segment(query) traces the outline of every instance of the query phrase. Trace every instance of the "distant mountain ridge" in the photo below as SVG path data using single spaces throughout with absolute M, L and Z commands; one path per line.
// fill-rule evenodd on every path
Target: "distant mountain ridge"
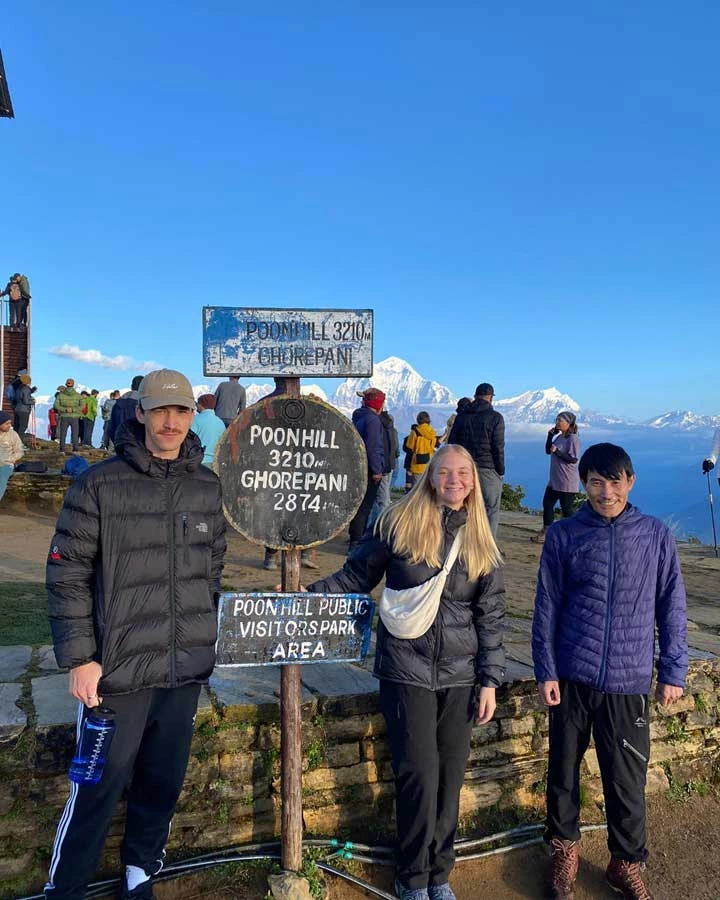
M 329 398 L 325 390 L 315 383 L 302 383 L 302 392 L 326 400 L 349 416 L 360 404 L 359 392 L 371 386 L 380 388 L 386 395 L 386 406 L 392 415 L 401 438 L 406 435 L 420 410 L 427 410 L 438 433 L 442 432 L 448 419 L 455 411 L 458 399 L 450 389 L 436 381 L 424 377 L 409 363 L 394 355 L 375 364 L 372 378 L 353 378 L 345 380 Z M 580 425 L 602 428 L 639 428 L 651 431 L 701 431 L 720 427 L 720 416 L 699 415 L 687 410 L 669 411 L 644 421 L 603 414 L 580 406 L 572 397 L 554 387 L 530 390 L 516 396 L 494 400 L 494 406 L 512 427 L 551 425 L 560 411 L 567 410 L 574 412 Z M 36 397 L 37 436 L 45 437 L 47 433 L 47 412 L 51 399 L 48 395 Z M 246 385 L 248 406 L 274 390 L 272 383 Z M 195 398 L 203 393 L 214 393 L 214 387 L 200 384 L 193 387 Z M 94 435 L 94 444 L 99 444 L 102 425 L 99 414 Z M 98 399 L 100 403 L 111 392 L 101 391 Z
M 403 407 L 423 405 L 432 406 L 456 406 L 457 399 L 451 390 L 436 382 L 423 377 L 407 362 L 394 355 L 374 365 L 373 378 L 362 378 L 348 379 L 339 386 L 331 399 L 334 405 L 342 409 L 354 409 L 358 404 L 357 393 L 371 386 L 379 388 L 386 394 L 388 406 Z

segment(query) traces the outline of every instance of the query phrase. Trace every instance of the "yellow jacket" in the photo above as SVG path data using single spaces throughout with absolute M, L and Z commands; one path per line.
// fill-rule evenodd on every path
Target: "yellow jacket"
M 419 475 L 424 471 L 436 449 L 438 444 L 437 434 L 430 424 L 413 424 L 410 434 L 405 438 L 404 448 L 406 452 L 405 469 L 414 475 Z

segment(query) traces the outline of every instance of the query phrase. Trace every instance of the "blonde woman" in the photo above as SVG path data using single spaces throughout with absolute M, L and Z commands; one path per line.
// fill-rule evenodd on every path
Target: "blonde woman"
M 380 705 L 386 721 L 395 778 L 399 844 L 396 894 L 403 900 L 455 900 L 447 879 L 453 867 L 460 791 L 469 752 L 472 726 L 489 722 L 495 711 L 495 689 L 503 683 L 504 667 L 502 628 L 505 600 L 500 554 L 490 531 L 476 468 L 469 453 L 458 445 L 446 445 L 436 453 L 410 493 L 384 511 L 372 532 L 368 532 L 339 572 L 306 588 L 310 591 L 334 593 L 369 592 L 385 577 L 388 589 L 401 590 L 421 585 L 439 573 L 461 527 L 460 552 L 446 579 L 436 616 L 427 631 L 414 639 L 395 638 L 379 620 L 374 674 L 380 681 Z

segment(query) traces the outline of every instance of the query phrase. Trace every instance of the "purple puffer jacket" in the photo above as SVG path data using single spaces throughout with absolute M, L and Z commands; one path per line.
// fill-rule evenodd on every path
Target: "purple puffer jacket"
M 612 523 L 595 513 L 587 502 L 576 515 L 553 524 L 547 533 L 540 564 L 532 633 L 535 674 L 539 682 L 567 679 L 608 693 L 647 694 L 651 686 L 656 622 L 659 636 L 658 682 L 683 687 L 688 667 L 686 602 L 685 591 L 674 541 L 666 525 L 629 505 Z

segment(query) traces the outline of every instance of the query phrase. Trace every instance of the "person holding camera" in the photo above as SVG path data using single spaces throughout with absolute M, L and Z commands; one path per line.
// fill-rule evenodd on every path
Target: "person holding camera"
M 556 504 L 559 502 L 563 518 L 569 518 L 573 513 L 573 505 L 578 489 L 578 460 L 580 456 L 580 444 L 577 432 L 576 415 L 569 411 L 562 411 L 557 417 L 554 425 L 548 432 L 544 451 L 550 456 L 550 475 L 543 499 L 543 524 L 542 531 L 530 538 L 533 543 L 544 543 L 546 531 L 554 520 Z

